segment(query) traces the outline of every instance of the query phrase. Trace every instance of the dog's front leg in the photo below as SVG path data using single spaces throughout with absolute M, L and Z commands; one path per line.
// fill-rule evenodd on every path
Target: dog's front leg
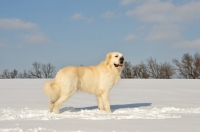
M 102 95 L 97 95 L 97 99 L 98 105 L 99 110 L 104 110 L 104 107 L 103 102 L 101 96 Z
M 109 98 L 109 94 L 106 90 L 101 96 L 103 102 L 104 108 L 107 113 L 111 113 L 110 104 Z

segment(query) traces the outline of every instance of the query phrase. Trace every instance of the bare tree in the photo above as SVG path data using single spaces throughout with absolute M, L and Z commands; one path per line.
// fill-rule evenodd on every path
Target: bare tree
M 36 62 L 35 62 L 32 64 L 33 68 L 29 70 L 28 69 L 28 73 L 25 69 L 22 73 L 20 73 L 15 69 L 12 71 L 10 73 L 8 69 L 6 69 L 4 70 L 0 76 L 0 79 L 4 79 L 17 78 L 53 78 L 55 75 L 55 68 L 52 64 L 48 63 L 49 64 L 43 64 Z
M 151 78 L 153 78 L 158 79 L 160 74 L 160 67 L 158 63 L 157 64 L 156 59 L 153 59 L 151 58 L 147 60 L 147 66 L 150 79 Z
M 163 63 L 158 64 L 155 59 L 150 58 L 150 59 L 147 60 L 147 64 L 145 64 L 142 62 L 139 64 L 135 66 L 132 66 L 130 62 L 125 62 L 124 65 L 124 69 L 122 71 L 121 77 L 124 78 L 142 78 L 149 79 L 147 78 L 164 79 L 171 79 L 175 73 L 173 66 L 168 63 Z
M 139 65 L 133 66 L 132 70 L 133 69 L 134 78 L 145 78 L 145 79 L 149 78 L 148 69 L 147 71 L 147 67 L 142 61 Z
M 11 78 L 10 73 L 8 69 L 5 69 L 2 73 L 1 78 L 3 79 L 7 79 Z
M 156 59 L 153 59 L 151 58 L 147 60 L 147 64 L 148 72 L 150 78 L 161 79 L 171 79 L 175 73 L 175 71 L 173 67 L 173 66 L 168 63 L 162 63 L 158 64 L 156 61 Z
M 49 63 L 47 64 L 43 64 L 42 67 L 42 73 L 44 78 L 53 78 L 55 75 L 55 67 Z
M 181 62 L 180 62 L 176 59 L 173 60 L 173 62 L 176 66 L 177 68 L 175 69 L 179 72 L 179 76 L 180 78 L 195 79 L 200 79 L 200 55 L 199 53 L 195 53 L 194 56 L 191 55 L 187 53 L 185 54 L 184 54 L 181 60 Z
M 18 77 L 18 72 L 15 68 L 14 70 L 10 72 L 10 78 L 12 78 L 13 79 Z
M 31 78 L 42 78 L 42 68 L 41 70 L 42 66 L 41 63 L 35 62 L 32 64 L 33 68 L 34 69 L 29 70 L 29 74 Z
M 28 73 L 31 78 L 53 78 L 55 75 L 55 67 L 50 63 L 46 64 L 42 64 L 37 62 L 35 62 L 32 64 L 33 68 L 31 71 L 30 69 Z
M 25 69 L 23 72 L 24 73 L 19 73 L 18 76 L 18 78 L 31 78 L 31 77 L 26 71 Z
M 194 58 L 193 64 L 194 66 L 194 76 L 199 79 L 200 79 L 200 54 L 199 53 L 195 53 Z
M 134 78 L 132 66 L 130 62 L 125 62 L 124 65 L 121 75 L 122 78 Z
M 174 76 L 172 75 L 175 75 L 175 71 L 172 65 L 168 63 L 164 63 L 162 64 L 161 62 L 160 67 L 160 73 L 159 78 L 164 79 L 170 79 Z

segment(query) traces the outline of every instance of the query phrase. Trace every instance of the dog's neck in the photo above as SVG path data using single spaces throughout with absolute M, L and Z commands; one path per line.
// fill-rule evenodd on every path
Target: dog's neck
M 112 80 L 116 83 L 115 84 L 121 79 L 120 74 L 121 76 L 122 68 L 124 67 L 115 67 L 114 65 L 105 63 L 106 62 L 102 62 L 98 65 L 101 67 L 101 65 L 105 65 L 103 67 L 105 68 L 101 70 L 104 70 L 104 73 L 108 75 L 111 79 L 114 79 Z

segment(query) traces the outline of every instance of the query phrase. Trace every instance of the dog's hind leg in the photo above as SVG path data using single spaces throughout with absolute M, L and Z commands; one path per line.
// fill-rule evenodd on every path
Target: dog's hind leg
M 58 114 L 60 113 L 60 109 L 61 105 L 73 95 L 77 90 L 77 84 L 78 78 L 73 78 L 75 79 L 70 80 L 61 86 L 61 90 L 62 88 L 60 97 L 55 103 L 55 113 Z
M 55 114 L 60 114 L 60 108 L 63 103 L 73 95 L 68 96 L 70 95 L 66 96 L 65 94 L 65 96 L 61 96 L 55 103 Z
M 50 102 L 50 105 L 49 112 L 52 112 L 54 107 L 54 102 Z
M 55 103 L 55 112 L 53 113 L 58 114 L 60 114 L 60 111 L 59 110 L 61 106 L 63 103 L 64 102 L 69 98 L 68 96 L 64 96 L 64 97 L 61 96 Z
M 68 93 L 63 93 L 60 97 L 55 103 L 55 112 L 56 114 L 60 114 L 60 109 L 61 105 L 73 95 L 76 91 L 76 89 L 74 89 L 74 90 L 67 94 Z

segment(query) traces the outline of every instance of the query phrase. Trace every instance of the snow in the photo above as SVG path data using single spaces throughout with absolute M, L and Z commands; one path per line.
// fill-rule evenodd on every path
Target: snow
M 200 80 L 173 79 L 169 80 L 158 80 L 150 79 L 146 80 L 140 79 L 128 79 L 126 80 L 122 79 L 118 84 L 114 86 L 110 93 L 111 107 L 113 112 L 109 114 L 102 111 L 98 110 L 95 96 L 93 95 L 82 92 L 78 92 L 62 105 L 61 110 L 61 114 L 48 113 L 49 101 L 43 94 L 42 87 L 46 79 L 15 79 L 6 80 L 2 79 L 0 82 L 0 132 L 77 132 L 169 132 L 200 132 Z

